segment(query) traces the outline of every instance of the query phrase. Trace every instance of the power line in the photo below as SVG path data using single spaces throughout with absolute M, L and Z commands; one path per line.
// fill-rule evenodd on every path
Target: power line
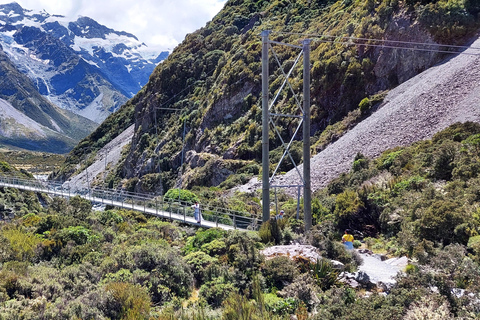
M 390 40 L 370 38 L 355 37 L 335 36 L 324 34 L 295 33 L 290 32 L 271 32 L 275 34 L 293 35 L 300 36 L 309 37 L 316 41 L 327 43 L 334 43 L 352 45 L 362 45 L 374 47 L 380 47 L 396 49 L 401 49 L 432 52 L 453 54 L 480 55 L 480 53 L 474 53 L 434 49 L 409 47 L 389 45 L 389 43 L 417 46 L 423 46 L 430 47 L 434 46 L 446 48 L 466 50 L 468 49 L 473 50 L 480 50 L 480 48 L 476 47 L 463 46 L 443 44 L 420 42 L 414 42 L 395 40 Z M 382 44 L 360 43 L 354 41 L 364 41 L 381 43 Z M 331 40 L 326 40 L 323 38 L 328 38 Z M 345 40 L 343 41 L 336 41 L 338 40 Z
M 186 109 L 187 108 L 166 108 L 166 107 L 173 99 L 177 97 L 182 93 L 191 88 L 194 84 L 191 84 L 176 94 L 171 97 L 166 101 L 158 106 L 155 106 L 148 111 L 149 112 L 144 112 L 142 116 L 137 118 L 137 120 L 142 120 L 149 116 L 154 112 L 157 110 L 163 110 L 182 111 Z M 249 77 L 249 75 L 246 75 L 231 85 L 235 85 L 241 82 Z M 216 68 L 212 70 L 209 72 L 212 73 L 216 70 Z
M 479 53 L 459 52 L 455 52 L 444 50 L 431 49 L 421 48 L 410 48 L 406 47 L 394 46 L 380 44 L 376 45 L 376 44 L 353 43 L 345 41 L 343 42 L 338 42 L 330 40 L 321 40 L 317 39 L 313 41 L 316 41 L 326 43 L 333 43 L 351 45 L 362 45 L 372 47 L 376 47 L 394 49 L 399 49 L 415 51 L 430 52 L 440 53 L 455 54 L 459 54 L 476 56 L 480 56 L 480 51 Z

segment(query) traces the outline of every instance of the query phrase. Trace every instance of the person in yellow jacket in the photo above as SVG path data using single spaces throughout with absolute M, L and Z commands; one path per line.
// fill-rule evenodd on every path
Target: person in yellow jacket
M 352 234 L 351 233 L 350 229 L 346 229 L 345 232 L 345 233 L 342 237 L 342 242 L 346 248 L 346 249 L 351 250 L 353 250 L 354 249 L 353 244 L 354 238 Z

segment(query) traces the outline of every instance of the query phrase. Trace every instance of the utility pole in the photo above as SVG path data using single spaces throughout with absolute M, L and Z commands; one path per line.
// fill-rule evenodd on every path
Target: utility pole
M 270 187 L 269 176 L 269 100 L 268 102 L 269 94 L 269 83 L 268 76 L 269 78 L 268 61 L 269 39 L 270 30 L 264 30 L 261 35 L 263 44 L 262 49 L 262 219 L 264 223 L 270 219 L 270 198 L 269 191 Z
M 83 149 L 84 159 L 84 160 L 86 164 L 85 170 L 86 174 L 87 182 L 87 188 L 88 196 L 90 196 L 90 186 L 88 170 L 88 162 L 86 158 L 86 149 Z M 91 152 L 91 149 L 90 150 Z
M 183 129 L 182 148 L 181 157 L 180 176 L 180 181 L 178 191 L 178 196 L 179 204 L 181 201 L 180 197 L 182 181 L 183 169 L 184 155 L 185 143 L 186 125 L 186 118 L 184 118 L 183 123 Z
M 303 133 L 303 163 L 304 185 L 304 213 L 305 231 L 310 231 L 312 224 L 311 199 L 311 183 L 310 170 L 311 172 L 310 163 L 310 113 L 310 46 L 311 40 L 306 38 L 303 42 L 303 53 L 304 57 L 303 74 L 303 106 L 304 110 Z
M 155 107 L 154 110 L 155 132 L 157 138 L 158 158 L 158 164 L 159 168 L 158 169 L 160 185 L 161 185 L 161 193 L 163 196 L 163 189 L 161 175 L 161 165 L 160 150 L 159 143 L 160 139 L 158 135 L 157 116 L 156 110 L 173 111 L 182 111 L 182 109 L 174 108 L 169 108 Z M 182 151 L 182 155 L 181 166 L 180 171 L 183 166 L 183 155 L 184 151 L 185 135 L 185 120 L 184 118 L 183 129 L 183 134 Z M 179 199 L 180 197 L 180 187 L 179 188 Z M 181 185 L 182 182 L 180 177 L 180 185 Z
M 271 187 L 291 188 L 293 187 L 298 188 L 297 219 L 298 218 L 301 188 L 303 188 L 304 202 L 304 214 L 305 230 L 310 231 L 312 224 L 311 201 L 310 152 L 310 119 L 311 115 L 310 110 L 310 50 L 311 39 L 304 39 L 301 46 L 274 41 L 269 39 L 269 34 L 272 32 L 266 30 L 262 32 L 262 132 L 262 168 L 263 172 L 262 177 L 263 222 L 266 222 L 270 217 L 269 188 L 284 158 L 288 156 L 295 167 L 300 179 L 300 184 L 288 185 L 274 185 Z M 273 129 L 282 143 L 282 145 L 285 150 L 283 155 L 273 173 L 272 178 L 269 177 L 269 122 L 273 124 Z M 284 80 L 270 104 L 269 100 L 269 52 L 270 48 L 281 70 Z M 270 110 L 281 96 L 281 93 L 284 88 L 288 88 L 293 95 L 296 104 L 302 115 L 292 114 L 284 114 Z M 282 45 L 302 50 L 288 72 L 284 70 L 278 55 L 273 48 L 271 45 Z M 279 131 L 275 126 L 273 117 L 286 117 L 299 119 L 298 126 L 290 140 L 286 142 Z M 303 126 L 303 175 L 300 171 L 290 153 L 290 148 L 297 134 Z M 289 79 L 295 67 L 299 62 L 302 55 L 304 59 L 303 64 L 303 106 Z

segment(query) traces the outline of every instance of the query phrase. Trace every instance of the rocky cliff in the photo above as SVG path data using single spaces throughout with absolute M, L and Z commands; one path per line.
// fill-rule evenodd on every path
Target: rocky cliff
M 442 43 L 465 43 L 479 27 L 472 18 L 480 11 L 477 7 L 460 8 L 468 17 L 454 15 L 447 19 L 442 18 L 445 10 L 441 3 L 383 1 L 362 3 L 349 1 L 274 2 L 245 0 L 241 1 L 228 1 L 223 10 L 203 28 L 189 35 L 154 72 L 146 86 L 127 104 L 117 112 L 117 116 L 135 114 L 135 131 L 125 159 L 117 169 L 115 179 L 123 179 L 138 192 L 152 187 L 152 179 L 163 183 L 156 191 L 181 185 L 187 188 L 197 185 L 227 187 L 259 173 L 261 154 L 261 46 L 259 33 L 263 30 L 272 30 L 271 40 L 295 44 L 305 37 L 312 38 L 311 68 L 312 142 L 316 141 L 325 128 L 346 116 L 348 112 L 357 109 L 361 101 L 393 88 L 444 59 Z M 278 106 L 272 111 L 278 113 L 296 113 L 296 104 L 291 92 L 281 92 Z M 270 61 L 270 87 L 272 97 L 283 81 L 282 74 L 273 55 Z M 292 66 L 298 51 L 288 47 L 276 48 L 278 61 L 287 69 Z M 288 118 L 275 122 L 283 140 L 288 141 L 298 123 L 296 119 Z M 272 169 L 277 164 L 282 153 L 281 140 L 272 134 L 270 141 Z M 293 71 L 290 83 L 293 90 L 301 91 L 302 72 L 300 68 Z M 414 51 L 395 47 L 404 42 L 417 42 L 427 46 L 428 50 Z M 301 146 L 294 143 L 293 158 L 301 163 Z M 82 147 L 98 149 L 104 145 L 88 139 Z M 396 45 L 376 44 L 369 39 L 387 39 Z M 106 133 L 114 121 L 108 121 L 98 129 Z M 118 135 L 119 126 L 115 124 L 113 132 L 112 137 Z M 290 162 L 282 170 L 286 171 L 292 168 Z

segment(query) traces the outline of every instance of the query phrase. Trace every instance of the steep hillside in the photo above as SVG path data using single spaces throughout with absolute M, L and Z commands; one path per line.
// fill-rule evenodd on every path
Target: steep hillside
M 187 36 L 166 61 L 156 68 L 147 85 L 112 118 L 100 126 L 98 130 L 78 146 L 59 174 L 64 177 L 74 172 L 73 164 L 77 163 L 83 150 L 97 150 L 131 124 L 135 123 L 135 132 L 125 158 L 117 168 L 117 174 L 104 183 L 119 182 L 133 184 L 138 191 L 156 191 L 165 190 L 181 183 L 183 187 L 204 186 L 231 186 L 259 173 L 259 161 L 261 157 L 261 60 L 261 46 L 259 34 L 263 30 L 272 30 L 272 40 L 296 44 L 304 37 L 312 38 L 312 142 L 316 142 L 327 125 L 333 124 L 355 109 L 365 97 L 377 102 L 384 91 L 391 89 L 432 66 L 445 57 L 441 53 L 428 51 L 424 52 L 368 46 L 357 43 L 331 42 L 329 37 L 343 37 L 368 38 L 425 43 L 433 50 L 447 50 L 439 44 L 465 44 L 478 28 L 479 5 L 473 2 L 452 4 L 448 1 L 346 1 L 231 1 L 227 2 L 223 10 L 203 28 Z M 276 112 L 283 113 L 295 112 L 295 102 L 290 92 L 282 92 Z M 291 66 L 298 52 L 290 48 L 276 48 L 280 62 L 285 67 Z M 291 135 L 297 125 L 294 119 L 278 120 L 277 125 L 285 140 Z M 271 135 L 270 146 L 272 168 L 281 157 L 280 140 Z M 270 81 L 273 94 L 283 80 L 272 56 Z M 292 88 L 301 89 L 302 71 L 297 69 L 293 73 Z M 181 173 L 183 125 L 184 121 L 186 125 L 185 146 L 185 164 Z M 300 144 L 294 144 L 294 159 L 300 161 Z M 130 119 L 129 114 L 136 118 L 120 124 L 118 118 Z M 292 166 L 287 163 L 280 169 L 287 172 Z M 109 136 L 100 142 L 95 137 Z M 155 186 L 156 190 L 148 190 L 148 186 Z
M 59 108 L 39 94 L 31 80 L 25 75 L 19 71 L 0 47 L 0 94 L 1 108 L 3 116 L 1 120 L 2 131 L 0 135 L 3 143 L 30 150 L 39 150 L 57 153 L 66 153 L 81 139 L 88 135 L 98 125 L 94 122 L 68 111 Z
M 480 123 L 480 39 L 471 44 L 473 49 L 466 50 L 463 54 L 441 63 L 402 84 L 389 92 L 379 110 L 356 126 L 337 141 L 312 158 L 312 187 L 314 191 L 326 186 L 328 182 L 350 169 L 355 157 L 359 153 L 370 158 L 378 157 L 385 150 L 399 146 L 407 146 L 414 142 L 431 138 L 434 134 L 457 122 L 471 121 Z M 292 170 L 285 175 L 280 177 L 275 183 L 290 184 L 298 183 L 298 174 Z M 467 55 L 469 52 L 476 55 Z
M 33 80 L 37 90 L 51 101 L 61 107 L 79 114 L 99 123 L 141 89 L 157 64 L 167 56 L 167 52 L 155 52 L 142 43 L 133 35 L 108 28 L 87 17 L 81 17 L 73 22 L 62 16 L 28 10 L 15 3 L 0 5 L 0 43 L 7 54 L 19 69 Z

